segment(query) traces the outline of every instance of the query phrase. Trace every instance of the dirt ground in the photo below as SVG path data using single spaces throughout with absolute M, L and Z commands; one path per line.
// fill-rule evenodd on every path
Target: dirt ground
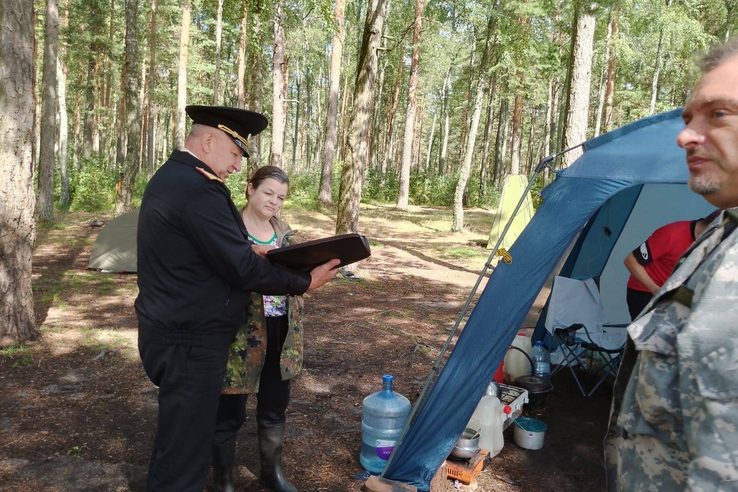
M 110 220 L 109 214 L 63 214 L 55 224 L 40 226 L 34 260 L 33 279 L 36 316 L 41 335 L 38 340 L 0 352 L 0 491 L 143 491 L 147 465 L 156 425 L 157 391 L 144 374 L 138 357 L 133 302 L 137 294 L 136 276 L 107 274 L 86 270 L 88 258 L 99 229 L 86 226 L 93 219 Z M 361 402 L 364 397 L 381 388 L 381 375 L 394 374 L 395 389 L 415 401 L 488 255 L 484 249 L 492 215 L 484 210 L 467 211 L 468 230 L 458 234 L 449 233 L 451 217 L 447 210 L 412 207 L 406 214 L 376 204 L 362 209 L 362 232 L 370 238 L 373 256 L 361 264 L 360 281 L 339 280 L 306 296 L 305 370 L 292 386 L 285 454 L 286 466 L 294 486 L 303 491 L 359 491 L 363 482 L 352 478 L 362 470 L 358 458 L 361 445 Z M 527 451 L 515 446 L 508 431 L 505 448 L 478 477 L 478 490 L 508 492 L 602 491 L 602 441 L 609 408 L 610 386 L 606 385 L 589 398 L 582 397 L 568 372 L 562 372 L 553 379 L 555 387 L 542 411 L 530 414 L 549 425 L 543 450 Z M 236 479 L 239 492 L 264 491 L 251 472 L 258 472 L 255 422 L 250 417 L 238 438 Z M 308 240 L 333 233 L 333 218 L 327 212 L 286 210 L 284 216 Z M 249 402 L 249 414 L 253 416 L 254 402 Z M 456 490 L 450 480 L 446 490 Z

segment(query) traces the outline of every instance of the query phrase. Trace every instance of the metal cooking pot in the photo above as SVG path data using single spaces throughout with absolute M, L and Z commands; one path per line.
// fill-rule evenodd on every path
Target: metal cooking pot
M 529 394 L 529 402 L 525 406 L 529 409 L 534 409 L 542 407 L 545 403 L 547 394 L 553 390 L 553 385 L 548 381 L 542 378 L 534 376 L 520 376 L 514 380 L 514 385 L 527 390 Z
M 451 452 L 451 456 L 462 460 L 471 459 L 479 450 L 479 431 L 475 429 L 467 427 L 464 431 Z

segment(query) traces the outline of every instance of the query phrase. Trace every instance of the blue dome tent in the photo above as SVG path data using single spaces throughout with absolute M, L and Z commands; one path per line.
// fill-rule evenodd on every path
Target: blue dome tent
M 420 491 L 428 491 L 431 479 L 451 450 L 467 423 L 486 387 L 539 293 L 557 266 L 564 262 L 560 274 L 574 278 L 600 277 L 602 295 L 609 322 L 628 321 L 625 299 L 627 272 L 622 264 L 623 258 L 661 224 L 706 216 L 713 208 L 702 198 L 690 192 L 686 184 L 689 175 L 683 150 L 676 145 L 676 137 L 683 127 L 681 108 L 640 120 L 586 142 L 583 155 L 570 167 L 557 173 L 556 179 L 542 191 L 544 202 L 510 250 L 511 264 L 499 263 L 490 278 L 443 369 L 423 400 L 423 393 L 414 417 L 385 469 L 384 477 L 416 486 Z

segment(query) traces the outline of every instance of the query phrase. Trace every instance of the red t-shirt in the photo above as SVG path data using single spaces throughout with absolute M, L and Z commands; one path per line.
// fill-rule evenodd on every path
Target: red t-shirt
M 678 221 L 664 226 L 658 229 L 638 248 L 632 252 L 639 264 L 643 266 L 650 277 L 660 288 L 671 274 L 677 261 L 695 240 L 694 233 L 696 221 Z M 631 275 L 627 284 L 627 288 L 648 292 L 650 291 Z

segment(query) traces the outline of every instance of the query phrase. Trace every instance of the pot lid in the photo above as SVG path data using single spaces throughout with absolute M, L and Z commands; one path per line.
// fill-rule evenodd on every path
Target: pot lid
M 542 378 L 528 375 L 529 376 L 520 376 L 514 380 L 514 385 L 521 387 L 527 390 L 532 393 L 538 393 L 545 392 L 549 391 L 553 389 L 553 385 L 548 381 Z

